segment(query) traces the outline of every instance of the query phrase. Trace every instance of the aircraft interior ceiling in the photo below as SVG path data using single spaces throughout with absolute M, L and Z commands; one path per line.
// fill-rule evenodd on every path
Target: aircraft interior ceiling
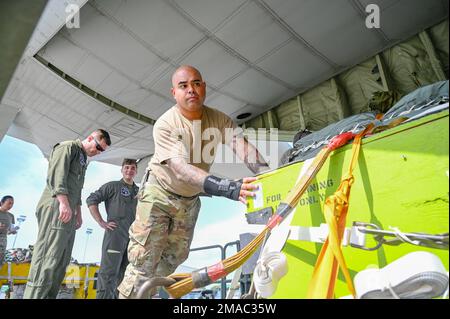
M 54 144 L 67 139 L 82 138 L 98 127 L 104 128 L 110 132 L 113 144 L 109 150 L 94 159 L 118 165 L 124 157 L 144 158 L 148 160 L 153 152 L 152 128 L 155 120 L 175 104 L 170 92 L 172 72 L 181 65 L 192 64 L 200 70 L 207 84 L 206 104 L 226 113 L 240 124 L 263 113 L 393 45 L 448 17 L 448 0 L 321 0 L 309 1 L 287 0 L 91 0 L 81 0 L 67 1 L 49 0 L 41 15 L 1 98 L 0 140 L 5 134 L 36 144 L 46 156 Z M 368 28 L 366 7 L 373 3 L 379 7 L 381 16 L 379 28 Z M 79 14 L 67 22 L 67 17 L 77 5 L 80 9 Z M 241 118 L 244 113 L 251 114 L 246 118 Z

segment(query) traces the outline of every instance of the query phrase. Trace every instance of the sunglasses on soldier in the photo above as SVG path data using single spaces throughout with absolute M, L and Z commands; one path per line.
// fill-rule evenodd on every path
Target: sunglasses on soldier
M 94 136 L 93 138 L 94 140 L 96 145 L 96 149 L 101 152 L 104 152 L 104 150 L 102 146 L 100 144 Z

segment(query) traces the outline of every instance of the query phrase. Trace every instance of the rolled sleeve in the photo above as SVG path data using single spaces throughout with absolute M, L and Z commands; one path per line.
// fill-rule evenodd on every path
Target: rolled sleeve
M 108 184 L 103 185 L 97 190 L 96 191 L 91 193 L 86 200 L 86 203 L 88 207 L 92 205 L 98 205 L 98 204 L 107 200 L 113 195 L 111 192 L 111 187 L 110 183 L 106 183 Z
M 70 167 L 71 155 L 71 148 L 65 145 L 58 145 L 53 150 L 49 164 L 47 183 L 53 197 L 54 197 L 60 194 L 69 195 L 68 180 L 67 176 L 69 172 Z

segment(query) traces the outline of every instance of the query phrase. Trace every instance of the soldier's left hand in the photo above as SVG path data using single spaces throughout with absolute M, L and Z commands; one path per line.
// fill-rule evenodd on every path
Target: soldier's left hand
M 243 178 L 243 183 L 241 187 L 239 199 L 243 204 L 247 204 L 246 198 L 249 197 L 254 197 L 256 193 L 252 192 L 252 190 L 256 190 L 258 189 L 258 185 L 252 184 L 250 184 L 258 179 L 257 177 L 245 177 L 247 178 Z
M 58 219 L 62 221 L 64 223 L 68 223 L 71 219 L 73 214 L 72 210 L 67 202 L 60 202 L 59 209 L 59 215 Z
M 81 213 L 78 213 L 76 216 L 76 224 L 75 228 L 76 230 L 80 228 L 82 225 L 82 218 Z

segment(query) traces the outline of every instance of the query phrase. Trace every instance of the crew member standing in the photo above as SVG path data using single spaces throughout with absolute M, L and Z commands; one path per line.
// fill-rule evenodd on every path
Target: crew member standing
M 82 141 L 80 139 L 58 143 L 53 147 L 49 160 L 46 185 L 36 208 L 36 216 L 39 230 L 36 243 L 34 247 L 30 269 L 24 294 L 24 299 L 55 299 L 59 291 L 66 272 L 66 268 L 70 263 L 76 230 L 82 226 L 81 205 L 81 196 L 87 165 L 87 158 L 94 156 L 106 150 L 111 143 L 109 133 L 99 128 Z
M 91 214 L 95 220 L 105 231 L 102 247 L 102 254 L 100 268 L 97 280 L 97 299 L 115 299 L 118 297 L 117 288 L 123 277 L 127 264 L 128 266 L 127 248 L 129 240 L 128 230 L 135 218 L 138 188 L 134 182 L 134 178 L 137 172 L 137 164 L 135 159 L 124 159 L 122 165 L 121 172 L 123 178 L 118 181 L 112 181 L 103 185 L 87 198 L 86 202 Z M 103 219 L 99 211 L 98 206 L 100 202 L 105 202 L 105 208 L 107 215 L 107 221 Z
M 0 204 L 0 270 L 4 262 L 6 252 L 7 244 L 7 235 L 16 234 L 19 227 L 14 225 L 15 223 L 15 219 L 13 214 L 8 211 L 13 207 L 14 203 L 14 199 L 11 195 L 6 195 L 1 199 Z

